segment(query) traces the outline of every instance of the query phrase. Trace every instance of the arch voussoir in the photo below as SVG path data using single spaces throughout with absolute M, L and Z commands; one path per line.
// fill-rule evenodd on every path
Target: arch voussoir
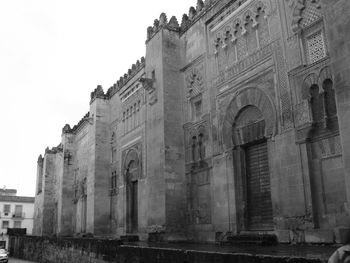
M 236 119 L 240 111 L 247 106 L 251 105 L 256 107 L 261 111 L 266 123 L 265 130 L 265 136 L 270 137 L 275 135 L 277 127 L 277 119 L 275 107 L 272 101 L 261 89 L 257 88 L 247 88 L 238 92 L 232 100 L 226 110 L 222 126 L 222 132 L 224 149 L 229 149 L 235 146 L 233 142 L 233 128 Z

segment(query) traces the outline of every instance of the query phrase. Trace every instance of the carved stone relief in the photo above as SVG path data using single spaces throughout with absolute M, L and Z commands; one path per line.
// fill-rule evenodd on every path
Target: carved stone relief
M 313 124 L 312 123 L 312 118 L 310 105 L 308 100 L 304 100 L 296 105 L 295 106 L 295 118 L 294 116 L 295 122 L 295 126 L 298 128 Z
M 268 43 L 270 38 L 266 14 L 266 6 L 259 0 L 255 5 L 251 6 L 245 11 L 233 20 L 227 23 L 223 28 L 216 32 L 213 44 L 214 46 L 214 53 L 216 56 L 219 73 L 225 71 L 234 64 L 243 59 Z
M 257 107 L 261 111 L 263 118 L 265 122 L 265 137 L 270 137 L 275 135 L 277 131 L 277 118 L 275 106 L 273 102 L 261 89 L 257 88 L 247 88 L 239 90 L 234 96 L 233 99 L 230 103 L 226 110 L 224 118 L 222 124 L 222 137 L 223 143 L 225 150 L 230 149 L 235 146 L 233 139 L 232 128 L 236 122 L 236 118 L 241 110 L 247 106 L 251 105 Z
M 207 163 L 205 161 L 209 156 L 209 121 L 203 121 L 193 126 L 185 127 L 185 140 L 186 152 L 185 157 L 186 163 L 191 164 L 188 168 L 188 170 L 193 169 L 199 169 L 205 167 L 207 167 Z
M 139 143 L 127 149 L 122 152 L 122 166 L 121 168 L 124 179 L 124 183 L 125 183 L 129 180 L 136 180 L 141 179 L 143 178 L 142 165 L 142 145 L 143 144 Z M 135 168 L 132 174 L 129 170 L 129 168 L 131 163 L 133 163 L 133 167 L 137 167 L 137 171 Z
M 291 28 L 293 32 L 297 32 L 302 29 L 307 27 L 312 24 L 318 20 L 322 18 L 322 14 L 320 1 L 318 0 L 285 0 L 287 3 L 288 8 L 290 8 L 291 12 L 290 23 L 291 21 Z
M 198 66 L 191 68 L 186 75 L 187 93 L 186 91 L 187 96 L 185 97 L 194 97 L 198 95 L 202 92 L 203 92 L 204 87 L 203 74 L 204 68 L 202 64 Z

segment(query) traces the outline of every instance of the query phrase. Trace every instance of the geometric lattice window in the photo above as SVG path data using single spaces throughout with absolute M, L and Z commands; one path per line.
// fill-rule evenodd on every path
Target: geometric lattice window
M 324 39 L 323 35 L 320 31 L 307 38 L 306 42 L 307 46 L 307 50 L 308 58 L 309 63 L 311 64 L 325 57 L 326 57 L 326 48 Z
M 304 3 L 304 9 L 303 9 L 301 17 L 302 19 L 300 22 L 300 26 L 301 28 L 305 28 L 309 26 L 320 19 L 323 15 L 322 14 L 321 6 L 319 2 L 319 0 L 306 0 Z

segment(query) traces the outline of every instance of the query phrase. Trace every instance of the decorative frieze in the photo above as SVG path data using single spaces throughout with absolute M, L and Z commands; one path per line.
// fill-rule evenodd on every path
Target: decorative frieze
M 225 71 L 224 72 L 220 72 L 219 76 L 213 80 L 213 86 L 218 86 L 223 83 L 229 80 L 248 69 L 249 68 L 255 65 L 259 62 L 271 56 L 278 45 L 278 41 L 273 41 L 275 42 L 272 42 L 268 45 L 258 50 L 243 60 L 240 61 L 230 67 Z
M 145 58 L 143 57 L 139 60 L 134 64 L 132 66 L 128 71 L 128 73 L 126 73 L 122 76 L 120 78 L 113 86 L 109 88 L 106 94 L 107 97 L 110 98 L 116 93 L 131 79 L 140 71 L 145 68 Z
M 213 27 L 209 26 L 211 32 L 215 32 L 215 36 L 213 40 L 214 51 L 213 51 L 216 57 L 218 66 L 218 70 L 220 73 L 225 71 L 238 61 L 245 59 L 249 55 L 253 53 L 258 49 L 266 45 L 270 42 L 270 37 L 266 13 L 267 7 L 260 1 L 256 2 L 247 2 L 247 6 L 242 6 L 242 10 L 236 11 L 239 13 L 235 14 L 231 19 L 225 20 L 222 23 Z

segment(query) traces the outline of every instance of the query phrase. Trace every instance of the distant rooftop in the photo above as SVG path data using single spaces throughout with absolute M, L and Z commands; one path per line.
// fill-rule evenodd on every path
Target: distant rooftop
M 0 189 L 0 196 L 16 196 L 17 192 L 17 190 L 15 189 L 9 189 L 4 188 Z
M 35 198 L 33 197 L 18 196 L 4 195 L 0 195 L 0 202 L 11 202 L 28 203 L 34 203 Z

